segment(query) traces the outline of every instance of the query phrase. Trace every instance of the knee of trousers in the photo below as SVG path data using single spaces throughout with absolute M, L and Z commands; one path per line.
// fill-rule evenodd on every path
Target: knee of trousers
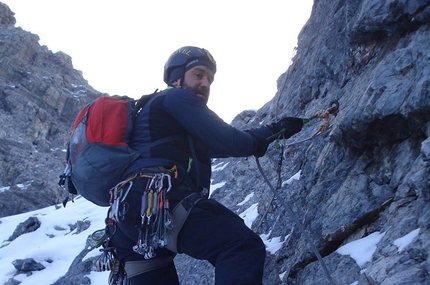
M 252 255 L 255 260 L 259 260 L 260 262 L 264 262 L 266 255 L 266 249 L 264 244 L 260 237 L 256 234 L 254 233 L 251 235 L 247 235 L 241 239 L 237 240 L 231 244 L 231 250 L 234 251 L 239 251 L 246 255 Z

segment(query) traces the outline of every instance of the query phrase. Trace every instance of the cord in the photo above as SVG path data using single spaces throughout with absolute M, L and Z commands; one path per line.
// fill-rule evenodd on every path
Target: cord
M 268 179 L 266 175 L 265 175 L 258 158 L 256 157 L 257 166 L 263 178 L 280 203 L 284 207 L 292 221 L 296 224 L 304 236 L 306 240 L 310 246 L 312 250 L 317 257 L 320 264 L 327 278 L 331 284 L 336 285 L 327 268 L 325 263 L 322 258 L 309 236 L 303 227 L 294 213 L 290 204 L 282 198 L 279 194 L 274 188 Z

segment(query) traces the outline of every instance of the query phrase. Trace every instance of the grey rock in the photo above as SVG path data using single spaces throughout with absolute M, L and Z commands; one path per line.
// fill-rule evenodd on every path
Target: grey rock
M 3 285 L 18 285 L 22 282 L 20 281 L 18 281 L 12 278 L 11 278 Z
M 311 16 L 299 35 L 297 52 L 290 67 L 278 80 L 278 90 L 273 99 L 257 111 L 244 111 L 233 120 L 232 125 L 242 129 L 250 129 L 286 116 L 310 117 L 336 99 L 340 104 L 340 113 L 331 117 L 329 130 L 312 138 L 322 120 L 315 119 L 304 126 L 302 131 L 284 142 L 284 153 L 272 145 L 259 161 L 272 184 L 277 185 L 278 159 L 284 157 L 279 179 L 284 182 L 300 171 L 300 179 L 279 187 L 278 192 L 283 201 L 275 198 L 260 175 L 254 158 L 237 158 L 217 159 L 212 163 L 224 169 L 213 172 L 213 183 L 225 183 L 210 196 L 239 214 L 257 202 L 259 215 L 251 227 L 255 232 L 286 240 L 276 254 L 267 253 L 263 285 L 330 284 L 321 265 L 292 216 L 285 211 L 284 205 L 291 209 L 321 255 L 330 275 L 337 284 L 430 284 L 430 200 L 430 49 L 430 0 L 424 0 L 351 0 L 319 0 L 314 2 Z M 0 130 L 0 187 L 10 186 L 10 190 L 0 193 L 0 209 L 6 208 L 5 199 L 20 200 L 19 212 L 46 205 L 21 189 L 27 187 L 42 193 L 53 193 L 55 177 L 47 169 L 61 170 L 59 159 L 67 137 L 67 129 L 81 105 L 98 95 L 72 67 L 70 57 L 62 53 L 53 54 L 37 44 L 37 36 L 13 27 L 13 20 L 8 19 L 10 25 L 0 26 L 0 37 L 6 44 L 0 46 L 0 53 L 6 55 L 0 63 L 0 121 L 6 129 Z M 198 261 L 184 255 L 175 258 L 181 284 L 214 284 L 214 268 L 205 261 Z M 370 260 L 359 266 L 351 256 L 337 253 L 340 246 L 368 236 L 373 233 L 383 234 Z M 80 264 L 82 252 L 58 284 L 88 284 L 87 274 L 91 269 L 90 264 Z M 420 234 L 401 252 L 394 242 L 418 228 Z M 0 15 L 13 15 L 4 6 L 0 6 Z M 252 192 L 252 198 L 245 204 L 239 204 Z M 24 50 L 18 43 L 23 41 L 29 48 Z
M 9 238 L 8 241 L 12 241 L 16 239 L 18 237 L 24 234 L 29 233 L 35 231 L 39 228 L 41 224 L 39 220 L 35 217 L 30 217 L 25 221 L 19 224 L 13 233 Z
M 53 53 L 45 46 L 40 46 L 38 36 L 14 26 L 16 21 L 7 5 L 0 2 L 0 123 L 2 127 L 0 131 L 0 187 L 8 190 L 0 191 L 0 217 L 21 213 L 59 203 L 63 198 L 63 192 L 57 187 L 58 177 L 64 167 L 63 162 L 65 155 L 64 151 L 74 118 L 82 106 L 93 100 L 102 94 L 92 88 L 82 76 L 81 72 L 74 69 L 70 57 L 62 52 Z
M 28 258 L 24 259 L 18 259 L 13 261 L 12 263 L 17 270 L 20 271 L 24 272 L 39 271 L 45 269 L 45 265 L 44 267 L 41 263 L 37 262 L 32 258 Z

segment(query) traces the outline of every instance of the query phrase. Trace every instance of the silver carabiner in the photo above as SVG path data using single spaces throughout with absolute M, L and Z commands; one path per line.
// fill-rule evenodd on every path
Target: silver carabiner
M 168 187 L 166 191 L 167 194 L 171 189 L 172 187 L 171 176 L 169 174 L 165 174 L 166 178 L 167 176 L 168 183 Z
M 128 195 L 133 185 L 133 181 L 129 181 L 129 183 L 128 181 L 129 185 L 126 191 L 125 192 L 124 196 L 122 197 L 120 202 L 123 202 Z M 123 192 L 121 189 L 121 193 Z

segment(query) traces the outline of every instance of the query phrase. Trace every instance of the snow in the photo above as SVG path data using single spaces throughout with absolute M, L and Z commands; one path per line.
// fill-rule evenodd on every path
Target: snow
M 223 187 L 226 183 L 226 181 L 222 181 L 224 182 L 220 182 L 215 184 L 211 184 L 210 187 L 210 195 L 214 193 L 213 192 L 219 188 Z
M 342 255 L 350 255 L 355 261 L 361 268 L 366 262 L 370 262 L 375 251 L 377 247 L 377 245 L 381 240 L 384 237 L 385 233 L 374 232 L 368 236 L 358 240 L 353 241 L 339 248 L 336 252 Z
M 5 186 L 7 187 L 2 187 L 0 188 L 0 192 L 4 192 L 10 190 L 10 186 Z
M 279 275 L 280 280 L 282 281 L 284 277 L 287 272 L 286 271 L 280 274 Z
M 224 163 L 226 162 L 222 162 L 218 164 L 213 166 L 212 168 L 212 172 L 218 171 L 222 171 L 223 170 L 227 167 L 230 162 Z
M 24 183 L 16 184 L 17 187 L 23 190 L 28 189 L 28 188 L 34 181 L 35 180 L 32 180 L 28 181 Z
M 69 202 L 65 208 L 61 206 L 52 206 L 35 211 L 8 217 L 2 218 L 0 225 L 0 267 L 0 284 L 4 284 L 11 278 L 21 282 L 20 285 L 51 284 L 66 274 L 73 260 L 85 247 L 87 237 L 95 231 L 104 228 L 104 220 L 106 216 L 107 208 L 98 207 L 82 198 L 77 198 L 73 203 Z M 22 274 L 15 276 L 16 270 L 12 264 L 13 260 L 31 258 L 47 267 L 43 270 L 34 272 L 29 276 Z M 33 232 L 22 235 L 11 242 L 7 241 L 17 226 L 30 217 L 37 217 L 41 223 L 40 228 Z M 281 248 L 284 241 L 279 237 L 269 238 L 270 234 L 260 235 L 269 253 L 274 254 Z M 254 203 L 240 215 L 244 220 L 249 228 L 258 216 L 258 203 Z M 92 272 L 88 276 L 91 280 L 91 284 L 106 284 L 110 272 Z M 70 226 L 78 221 L 90 221 L 91 225 L 88 229 L 78 234 L 74 231 L 70 231 Z M 98 250 L 92 250 L 83 260 L 99 255 Z M 246 199 L 251 199 L 253 195 L 249 194 Z
M 290 178 L 287 180 L 283 182 L 282 183 L 282 187 L 286 186 L 284 185 L 289 185 L 295 180 L 300 180 L 301 170 L 300 170 Z
M 245 204 L 254 196 L 254 192 L 250 193 L 252 194 L 247 195 L 243 201 L 237 204 L 237 206 L 241 206 Z
M 65 275 L 74 258 L 85 248 L 87 237 L 95 231 L 104 228 L 104 220 L 106 216 L 107 208 L 98 207 L 82 198 L 78 198 L 73 202 L 69 202 L 66 208 L 59 206 L 52 206 L 35 211 L 7 217 L 1 219 L 0 228 L 0 284 L 4 284 L 11 278 L 21 282 L 20 285 L 46 284 L 52 284 L 61 277 Z M 379 242 L 384 237 L 385 233 L 376 232 L 364 238 L 349 243 L 339 248 L 337 252 L 343 255 L 350 255 L 361 268 L 366 262 L 370 262 Z M 47 267 L 43 270 L 34 272 L 29 276 L 22 274 L 15 276 L 16 270 L 12 264 L 15 259 L 32 258 Z M 11 242 L 7 241 L 17 226 L 30 217 L 37 217 L 41 223 L 40 229 L 23 235 Z M 271 237 L 271 232 L 260 235 L 269 254 L 274 254 L 281 249 L 288 237 Z M 258 203 L 254 203 L 239 215 L 243 219 L 245 224 L 250 228 L 258 216 Z M 417 229 L 394 241 L 400 252 L 417 238 L 420 229 Z M 93 272 L 87 276 L 91 279 L 91 284 L 106 284 L 110 272 Z M 74 231 L 70 231 L 70 226 L 78 221 L 88 221 L 92 224 L 88 229 L 78 234 Z M 243 205 L 254 198 L 254 193 L 250 193 L 239 205 Z M 83 260 L 99 255 L 98 250 L 92 250 Z M 211 191 L 223 186 L 226 182 L 222 182 L 211 186 Z M 287 181 L 301 178 L 299 172 Z M 283 280 L 284 272 L 278 276 Z M 356 281 L 349 285 L 357 285 Z
M 85 247 L 87 236 L 96 230 L 104 228 L 104 220 L 108 209 L 99 207 L 83 199 L 75 199 L 74 203 L 69 202 L 66 208 L 53 206 L 35 211 L 13 216 L 2 218 L 0 225 L 0 265 L 0 284 L 4 284 L 11 278 L 22 282 L 21 285 L 47 284 L 52 284 L 67 272 L 69 267 L 73 260 Z M 11 263 L 17 259 L 24 259 L 31 258 L 47 267 L 43 270 L 34 272 L 29 276 L 22 274 L 15 276 L 16 270 Z M 5 241 L 11 236 L 17 225 L 31 217 L 37 217 L 41 223 L 40 229 L 21 236 L 11 242 Z M 91 222 L 91 227 L 77 235 L 75 230 L 71 232 L 69 225 L 74 224 L 79 220 L 81 221 L 86 220 Z M 105 272 L 91 275 L 92 284 L 102 284 L 107 283 L 107 277 L 110 272 Z M 96 249 L 89 253 L 94 256 L 98 253 Z
M 410 244 L 415 241 L 418 236 L 420 229 L 420 228 L 414 230 L 413 231 L 401 238 L 395 240 L 394 243 L 398 248 L 398 252 L 400 253 L 401 252 Z
M 86 276 L 91 279 L 91 284 L 108 284 L 108 282 L 109 272 L 91 272 L 91 274 Z
M 269 253 L 274 254 L 279 250 L 288 238 L 288 236 L 287 235 L 283 241 L 281 241 L 281 237 L 276 237 L 270 238 L 271 232 L 267 233 L 269 234 L 261 234 L 260 237 L 265 245 L 266 249 Z M 255 220 L 258 216 L 258 203 L 256 203 L 252 205 L 239 215 L 243 220 L 244 218 L 245 225 L 251 228 L 252 225 Z M 250 194 L 251 195 L 254 193 Z
M 271 232 L 267 233 L 269 234 L 261 234 L 260 237 L 263 241 L 266 247 L 266 250 L 273 255 L 279 250 L 288 238 L 288 236 L 287 235 L 283 241 L 281 241 L 281 237 L 276 237 L 270 238 Z
M 251 228 L 252 224 L 258 216 L 258 203 L 256 203 L 250 206 L 250 207 L 240 214 L 239 215 L 244 221 L 247 227 Z
M 20 285 L 51 284 L 66 274 L 75 257 L 85 248 L 87 237 L 95 231 L 104 228 L 104 222 L 108 208 L 99 207 L 82 198 L 76 198 L 73 203 L 69 202 L 65 208 L 59 205 L 47 207 L 39 210 L 8 217 L 2 218 L 0 225 L 0 284 L 4 284 L 11 278 L 21 282 Z M 13 260 L 31 258 L 47 267 L 43 270 L 34 272 L 30 275 L 23 274 L 15 275 L 17 271 L 12 264 Z M 37 217 L 41 223 L 40 228 L 33 232 L 22 235 L 11 242 L 7 241 L 19 224 L 25 221 L 30 217 Z M 281 248 L 287 237 L 282 241 L 280 237 L 270 237 L 270 233 L 260 235 L 266 247 L 267 251 L 274 255 Z M 244 221 L 246 225 L 250 228 L 258 216 L 258 203 L 254 203 L 239 215 Z M 92 272 L 88 276 L 91 280 L 91 284 L 106 284 L 110 272 Z M 78 221 L 88 221 L 92 224 L 88 229 L 78 234 L 76 230 L 70 231 L 70 226 Z M 100 255 L 96 249 L 87 254 L 83 260 Z M 226 181 L 211 185 L 211 192 L 225 185 Z M 250 193 L 239 205 L 243 205 L 248 202 L 254 197 L 254 193 Z M 2 187 L 0 191 L 7 191 L 8 187 Z M 217 166 L 224 168 L 227 164 Z

